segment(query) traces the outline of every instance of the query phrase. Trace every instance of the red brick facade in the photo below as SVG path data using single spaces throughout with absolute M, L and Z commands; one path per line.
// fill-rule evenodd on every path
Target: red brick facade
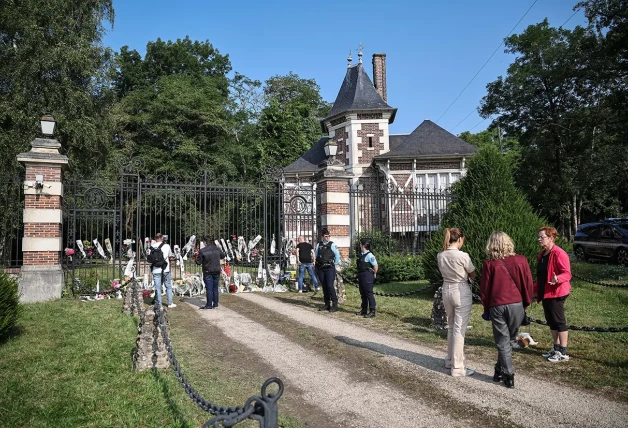
M 347 193 L 349 190 L 349 184 L 347 180 L 328 180 L 326 181 L 322 181 L 317 184 L 317 193 L 320 194 L 328 192 L 336 192 Z
M 323 215 L 332 214 L 337 215 L 335 214 L 342 215 L 349 215 L 349 205 L 345 203 L 326 203 L 320 205 L 320 210 L 317 214 Z
M 61 209 L 61 197 L 54 195 L 40 195 L 26 194 L 25 197 L 25 208 L 33 208 L 56 209 Z
M 37 166 L 27 166 L 25 173 L 25 181 L 35 181 L 37 175 L 43 175 L 44 182 L 61 182 L 61 167 Z
M 414 168 L 413 167 L 412 163 L 393 163 L 391 162 L 390 166 L 390 170 L 394 171 L 399 170 L 411 170 Z
M 335 130 L 335 135 L 333 141 L 337 143 L 337 154 L 336 158 L 345 165 L 349 165 L 348 141 L 349 135 L 346 131 L 346 127 L 342 127 Z
M 24 226 L 24 237 L 61 237 L 62 224 L 58 223 L 25 223 Z
M 24 252 L 23 259 L 23 265 L 33 266 L 36 265 L 47 266 L 60 264 L 60 252 L 48 251 L 41 251 L 37 252 Z
M 357 131 L 358 138 L 361 138 L 357 145 L 357 149 L 362 151 L 362 156 L 359 156 L 358 163 L 363 164 L 365 163 L 370 164 L 374 157 L 382 153 L 384 149 L 384 142 L 379 138 L 384 136 L 384 131 L 379 128 L 379 123 L 365 123 L 361 125 L 361 129 Z M 371 148 L 369 142 L 369 138 L 371 143 Z
M 432 170 L 453 169 L 460 169 L 460 162 L 417 162 L 416 167 L 417 170 Z

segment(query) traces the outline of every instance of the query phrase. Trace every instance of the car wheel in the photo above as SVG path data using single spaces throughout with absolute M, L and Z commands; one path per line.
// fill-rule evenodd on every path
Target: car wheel
M 628 266 L 628 249 L 623 248 L 619 248 L 616 254 L 616 258 L 617 262 L 621 265 Z
M 582 261 L 587 261 L 587 258 L 585 254 L 584 248 L 580 246 L 579 246 L 574 249 L 575 255 L 577 260 Z

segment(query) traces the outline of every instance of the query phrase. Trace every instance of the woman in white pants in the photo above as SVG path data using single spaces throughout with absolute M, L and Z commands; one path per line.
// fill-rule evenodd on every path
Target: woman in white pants
M 443 278 L 442 295 L 448 322 L 448 345 L 447 356 L 445 360 L 445 367 L 451 369 L 451 376 L 473 376 L 474 371 L 465 367 L 464 348 L 464 339 L 471 312 L 472 300 L 472 294 L 468 279 L 475 280 L 475 268 L 468 254 L 460 250 L 464 242 L 464 232 L 457 228 L 446 228 L 445 233 L 443 251 L 437 254 L 437 261 L 440 272 Z

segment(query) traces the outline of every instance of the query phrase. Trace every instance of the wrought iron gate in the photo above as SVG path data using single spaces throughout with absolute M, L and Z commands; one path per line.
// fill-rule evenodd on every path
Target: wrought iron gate
M 281 168 L 268 168 L 259 183 L 230 182 L 207 171 L 201 171 L 193 177 L 182 180 L 158 174 L 152 175 L 141 171 L 142 161 L 133 160 L 127 163 L 116 180 L 89 181 L 85 180 L 66 182 L 64 204 L 64 265 L 69 283 L 72 278 L 79 278 L 82 284 L 92 290 L 110 288 L 110 283 L 123 277 L 128 260 L 135 255 L 135 274 L 139 279 L 150 271 L 146 258 L 146 246 L 158 231 L 167 236 L 167 241 L 175 251 L 188 250 L 184 261 L 182 256 L 170 264 L 174 281 L 189 272 L 197 273 L 199 269 L 193 261 L 200 237 L 205 236 L 233 249 L 229 252 L 231 266 L 239 270 L 257 271 L 260 261 L 265 269 L 270 265 L 283 265 L 286 257 L 285 244 L 299 235 L 314 236 L 315 215 L 313 187 L 304 186 L 297 189 L 286 185 Z M 243 255 L 238 261 L 235 256 L 238 237 L 243 237 L 247 245 L 258 235 L 260 239 L 248 256 Z M 190 247 L 185 247 L 193 235 L 197 241 Z M 269 251 L 274 239 L 275 252 Z

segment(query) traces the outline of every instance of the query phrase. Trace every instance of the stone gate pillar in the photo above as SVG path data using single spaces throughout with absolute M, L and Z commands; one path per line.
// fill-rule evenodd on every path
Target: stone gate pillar
M 25 179 L 24 183 L 25 205 L 23 213 L 24 235 L 22 243 L 23 259 L 19 283 L 22 302 L 34 302 L 60 298 L 64 283 L 64 277 L 61 265 L 62 239 L 62 199 L 63 195 L 62 176 L 62 169 L 68 165 L 68 157 L 59 153 L 60 143 L 55 139 L 38 138 L 33 141 L 29 152 L 19 154 L 16 159 L 25 166 Z
M 332 241 L 336 243 L 342 258 L 348 258 L 350 250 L 350 200 L 349 191 L 350 181 L 355 175 L 345 171 L 344 166 L 331 164 L 332 165 L 326 165 L 315 175 L 314 179 L 317 184 L 316 196 L 317 230 L 319 234 L 318 239 L 320 239 L 320 232 L 321 228 L 327 228 L 330 232 Z

